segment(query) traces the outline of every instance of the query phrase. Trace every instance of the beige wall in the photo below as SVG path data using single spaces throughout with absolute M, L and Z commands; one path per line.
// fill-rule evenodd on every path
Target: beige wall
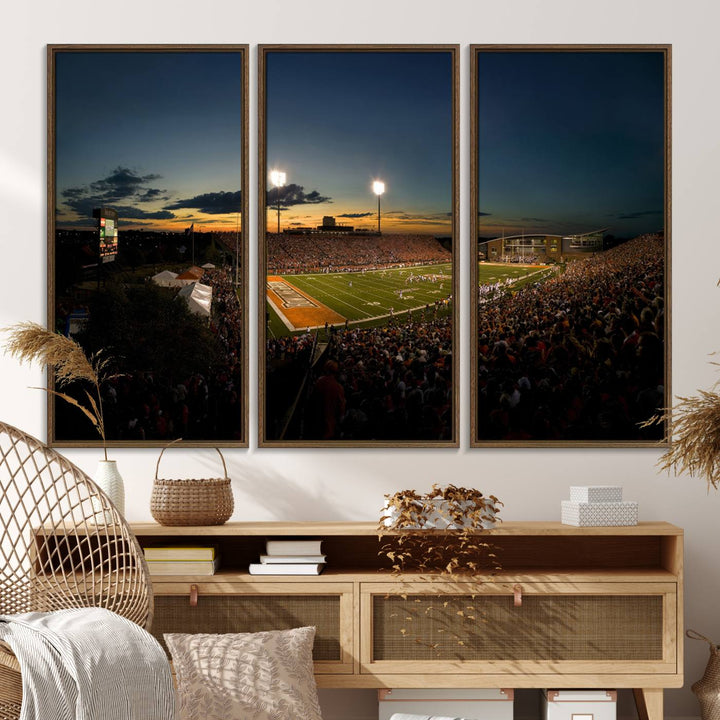
M 717 91 L 720 49 L 716 39 L 720 10 L 712 0 L 606 0 L 592 3 L 573 0 L 510 0 L 506 2 L 410 0 L 350 2 L 339 0 L 311 0 L 307 2 L 222 0 L 183 5 L 165 0 L 127 0 L 123 3 L 41 0 L 26 4 L 12 3 L 3 10 L 4 31 L 0 80 L 0 326 L 23 320 L 45 321 L 45 43 L 241 43 L 278 42 L 417 43 L 461 43 L 461 296 L 469 295 L 469 43 L 673 43 L 673 387 L 675 394 L 688 394 L 717 380 L 709 354 L 720 349 L 720 239 L 716 212 L 720 178 L 720 95 Z M 236 500 L 236 520 L 375 519 L 384 493 L 411 486 L 423 491 L 434 481 L 473 485 L 499 496 L 506 504 L 504 516 L 514 519 L 558 519 L 560 504 L 572 483 L 616 483 L 624 485 L 626 498 L 640 501 L 640 519 L 665 519 L 687 528 L 687 625 L 720 641 L 720 563 L 720 494 L 707 493 L 702 481 L 657 474 L 657 450 L 468 450 L 469 403 L 463 401 L 461 416 L 462 447 L 458 450 L 283 451 L 227 451 Z M 44 383 L 40 372 L 23 368 L 0 354 L 0 417 L 41 437 L 45 436 L 44 395 L 27 387 Z M 130 520 L 146 520 L 156 451 L 114 450 L 128 487 L 127 513 Z M 373 710 L 372 693 L 325 694 L 327 719 L 370 720 Z M 166 473 L 182 477 L 216 472 L 214 452 L 178 451 L 167 458 Z M 256 102 L 256 52 L 251 48 L 250 188 L 256 188 Z M 666 693 L 667 717 L 697 716 L 695 697 L 686 689 Z M 468 305 L 461 303 L 461 398 L 467 399 L 469 387 Z M 686 659 L 687 688 L 700 674 L 708 657 L 705 646 L 688 640 Z M 67 455 L 92 474 L 99 454 L 96 450 L 67 451 Z M 251 337 L 251 387 L 256 384 L 255 341 Z M 257 228 L 254 193 L 250 205 L 250 239 Z M 256 419 L 256 398 L 251 398 L 251 429 Z M 256 297 L 256 277 L 251 273 L 250 298 Z M 251 242 L 251 269 L 257 262 L 256 248 Z M 256 328 L 254 300 L 252 330 Z

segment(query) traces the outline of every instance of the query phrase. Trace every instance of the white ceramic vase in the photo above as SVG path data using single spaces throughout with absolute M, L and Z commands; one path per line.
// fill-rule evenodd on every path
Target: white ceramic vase
M 123 480 L 118 470 L 116 460 L 100 460 L 95 475 L 93 479 L 98 486 L 109 498 L 113 503 L 122 516 L 125 514 L 125 493 Z

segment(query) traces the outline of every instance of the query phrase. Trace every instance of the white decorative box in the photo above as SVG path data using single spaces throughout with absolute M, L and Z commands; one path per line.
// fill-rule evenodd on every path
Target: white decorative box
M 617 720 L 617 692 L 613 690 L 548 690 L 543 691 L 543 712 L 541 716 L 542 720 Z
M 439 716 L 469 720 L 513 720 L 514 693 L 513 689 L 384 689 L 378 691 L 379 707 L 379 720 L 389 720 L 394 714 L 403 714 L 428 717 Z
M 570 486 L 570 500 L 574 502 L 622 502 L 623 490 L 621 486 Z
M 633 501 L 613 502 L 606 503 L 594 502 L 584 502 L 562 501 L 561 506 L 561 523 L 576 526 L 625 526 L 638 525 L 638 503 Z

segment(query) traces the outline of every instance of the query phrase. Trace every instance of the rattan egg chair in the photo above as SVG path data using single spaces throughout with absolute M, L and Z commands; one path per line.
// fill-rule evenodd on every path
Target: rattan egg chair
M 152 621 L 153 605 L 152 589 L 142 551 L 127 524 L 108 498 L 83 472 L 62 456 L 36 439 L 9 425 L 0 422 L 0 615 L 88 607 L 103 607 L 121 615 L 148 629 Z M 0 720 L 19 719 L 22 697 L 20 667 L 11 649 L 0 642 Z

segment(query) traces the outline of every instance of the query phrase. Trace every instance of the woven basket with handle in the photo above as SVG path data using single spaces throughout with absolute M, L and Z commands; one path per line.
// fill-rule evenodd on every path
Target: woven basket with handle
M 150 507 L 153 518 L 161 525 L 169 526 L 219 525 L 226 522 L 233 514 L 234 504 L 230 480 L 227 476 L 227 470 L 224 458 L 219 448 L 215 448 L 221 459 L 223 468 L 223 477 L 204 479 L 163 479 L 158 477 L 160 463 L 163 453 L 180 438 L 168 444 L 161 452 L 157 462 Z

